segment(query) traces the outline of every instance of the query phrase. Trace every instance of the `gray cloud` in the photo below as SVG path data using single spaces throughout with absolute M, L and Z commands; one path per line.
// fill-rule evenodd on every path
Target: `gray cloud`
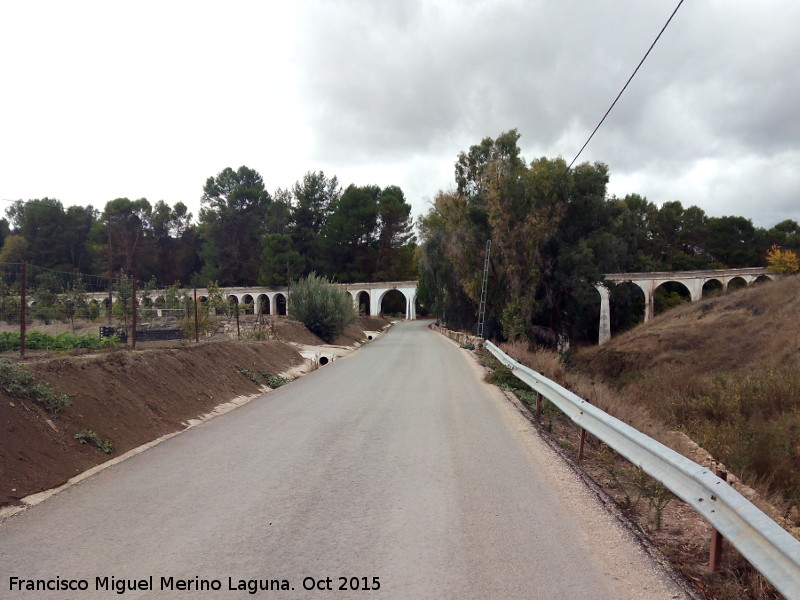
M 528 159 L 540 155 L 572 157 L 613 99 L 674 7 L 674 2 L 518 2 L 510 0 L 466 3 L 390 2 L 320 2 L 307 9 L 298 57 L 302 96 L 311 109 L 316 158 L 338 164 L 369 162 L 454 161 L 456 151 L 515 126 L 522 135 L 521 143 Z M 642 193 L 657 202 L 678 199 L 716 214 L 728 207 L 759 222 L 760 216 L 800 218 L 796 201 L 800 120 L 800 76 L 794 64 L 799 49 L 794 26 L 800 19 L 800 6 L 787 2 L 714 2 L 685 4 L 582 159 L 608 162 L 613 177 L 642 186 L 628 191 Z

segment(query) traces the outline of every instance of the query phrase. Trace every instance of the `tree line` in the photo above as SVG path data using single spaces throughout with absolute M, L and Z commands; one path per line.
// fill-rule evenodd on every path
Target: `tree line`
M 609 169 L 604 163 L 584 163 L 568 169 L 564 159 L 538 158 L 528 163 L 520 155 L 518 130 L 510 130 L 493 139 L 488 137 L 458 155 L 455 165 L 455 184 L 452 189 L 438 192 L 428 213 L 420 219 L 421 240 L 419 250 L 420 297 L 436 315 L 458 329 L 474 329 L 481 292 L 485 242 L 492 241 L 488 295 L 487 324 L 489 334 L 555 344 L 560 339 L 596 341 L 600 297 L 594 286 L 605 273 L 691 270 L 764 266 L 771 247 L 800 251 L 800 225 L 789 219 L 769 229 L 755 227 L 749 219 L 737 216 L 709 217 L 701 208 L 670 201 L 659 206 L 635 193 L 621 198 L 607 195 Z M 642 312 L 641 293 L 624 284 L 614 289 L 612 328 L 624 328 L 638 321 Z M 660 288 L 656 303 L 673 304 L 680 297 L 668 285 Z
M 415 247 L 411 209 L 400 187 L 348 186 L 343 190 L 335 176 L 329 177 L 322 172 L 308 172 L 290 189 L 267 190 L 260 173 L 243 165 L 239 169 L 226 168 L 205 182 L 197 222 L 182 201 L 171 206 L 160 200 L 153 205 L 146 199 L 117 198 L 106 203 L 102 211 L 91 206 L 65 206 L 57 199 L 46 198 L 12 203 L 0 223 L 0 263 L 28 262 L 47 269 L 112 277 L 122 271 L 143 281 L 156 280 L 162 287 L 173 283 L 201 287 L 215 281 L 222 286 L 251 285 L 281 285 L 314 272 L 341 282 L 407 280 L 416 278 Z

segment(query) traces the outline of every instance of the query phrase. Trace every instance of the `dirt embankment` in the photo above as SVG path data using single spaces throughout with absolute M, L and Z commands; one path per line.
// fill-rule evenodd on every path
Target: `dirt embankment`
M 122 350 L 55 358 L 36 358 L 22 363 L 26 369 L 61 392 L 69 395 L 73 404 L 55 418 L 36 402 L 0 392 L 0 507 L 19 503 L 25 496 L 58 486 L 80 473 L 111 458 L 167 434 L 183 429 L 188 421 L 210 412 L 217 406 L 238 397 L 255 394 L 262 390 L 242 369 L 249 371 L 264 381 L 263 373 L 282 374 L 307 363 L 290 342 L 322 344 L 299 323 L 286 320 L 275 328 L 280 340 L 258 341 L 215 341 L 136 351 Z M 91 443 L 80 444 L 74 435 L 85 430 L 95 431 L 100 439 L 113 441 L 114 451 L 110 457 Z M 347 330 L 341 339 L 342 345 L 353 345 L 356 340 L 363 339 L 361 328 L 371 330 L 373 325 L 388 323 L 381 319 L 379 323 L 360 323 Z

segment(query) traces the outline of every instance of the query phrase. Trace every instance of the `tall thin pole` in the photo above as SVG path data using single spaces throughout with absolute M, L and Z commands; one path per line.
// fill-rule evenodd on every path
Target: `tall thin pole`
M 194 308 L 195 336 L 195 340 L 197 344 L 199 341 L 199 325 L 198 312 L 197 295 L 197 291 L 195 287 L 194 292 Z
M 289 312 L 289 298 L 291 281 L 290 278 L 290 268 L 288 260 L 286 264 L 287 276 L 287 290 L 285 306 L 285 314 L 288 318 Z
M 132 349 L 135 349 L 136 345 L 137 314 L 136 279 L 135 275 L 131 277 L 132 295 Z
M 26 263 L 21 263 L 21 295 L 20 318 L 20 358 L 24 358 L 25 356 L 26 321 L 26 306 L 27 284 L 26 279 L 27 275 L 26 270 Z
M 486 243 L 485 258 L 482 284 L 482 288 L 479 309 L 479 316 L 477 336 L 485 340 L 484 330 L 487 295 L 488 276 L 491 245 L 491 240 L 489 239 Z
M 237 301 L 233 304 L 235 304 L 235 314 L 237 330 L 237 339 L 241 340 L 240 331 L 239 306 L 238 300 L 238 298 Z
M 112 314 L 113 292 L 112 260 L 111 231 L 110 219 L 107 219 L 108 245 L 108 275 L 109 279 L 108 284 L 108 300 L 107 313 L 108 325 L 112 325 Z

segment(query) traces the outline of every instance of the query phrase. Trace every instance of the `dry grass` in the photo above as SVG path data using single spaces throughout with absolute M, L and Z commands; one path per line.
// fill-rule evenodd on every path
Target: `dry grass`
M 532 351 L 520 343 L 503 346 L 509 355 L 554 380 L 613 415 L 707 467 L 723 462 L 736 489 L 796 536 L 800 535 L 800 350 L 800 276 L 761 286 L 757 286 L 679 307 L 642 326 L 617 337 L 604 346 L 583 349 L 572 357 L 574 367 L 566 369 L 559 355 L 543 350 Z M 584 469 L 645 529 L 677 569 L 711 600 L 742 598 L 765 600 L 781 597 L 737 552 L 728 549 L 721 573 L 707 574 L 708 526 L 682 501 L 669 502 L 663 509 L 664 527 L 655 527 L 652 502 L 640 500 L 637 470 L 589 436 Z M 545 417 L 546 427 L 566 451 L 576 454 L 576 430 L 572 423 L 551 414 Z M 755 492 L 743 480 L 760 491 Z
M 613 387 L 621 400 L 645 408 L 668 428 L 683 431 L 723 462 L 742 479 L 750 484 L 780 495 L 787 505 L 800 503 L 800 381 L 800 277 L 794 276 L 774 283 L 753 287 L 680 307 L 599 347 L 583 349 L 573 357 L 578 370 Z
M 560 356 L 554 352 L 542 349 L 530 350 L 524 342 L 502 344 L 502 349 L 510 356 L 519 362 L 543 374 L 604 411 L 652 437 L 666 443 L 665 429 L 660 421 L 652 415 L 644 405 L 632 402 L 609 385 L 601 381 L 595 380 L 583 373 L 566 369 Z
M 722 570 L 713 574 L 707 572 L 710 528 L 697 513 L 607 446 L 588 434 L 582 469 L 613 498 L 619 508 L 641 527 L 675 568 L 709 600 L 779 600 L 781 596 L 739 553 L 729 547 L 724 553 Z M 570 389 L 599 407 L 696 461 L 711 466 L 715 459 L 684 434 L 667 430 L 641 405 L 630 401 L 618 391 L 605 384 L 594 382 L 585 374 L 566 371 L 560 356 L 550 351 L 530 351 L 522 344 L 507 344 L 503 349 L 512 357 Z M 561 449 L 577 459 L 578 428 L 549 402 L 544 402 L 543 425 Z M 510 387 L 523 401 L 530 402 L 532 398 L 513 383 L 509 384 L 515 377 L 509 372 L 503 374 L 503 368 L 488 353 L 481 358 L 496 370 L 486 378 L 503 387 Z M 750 489 L 737 483 L 736 488 L 762 509 L 785 525 L 791 525 L 777 515 L 775 509 Z

